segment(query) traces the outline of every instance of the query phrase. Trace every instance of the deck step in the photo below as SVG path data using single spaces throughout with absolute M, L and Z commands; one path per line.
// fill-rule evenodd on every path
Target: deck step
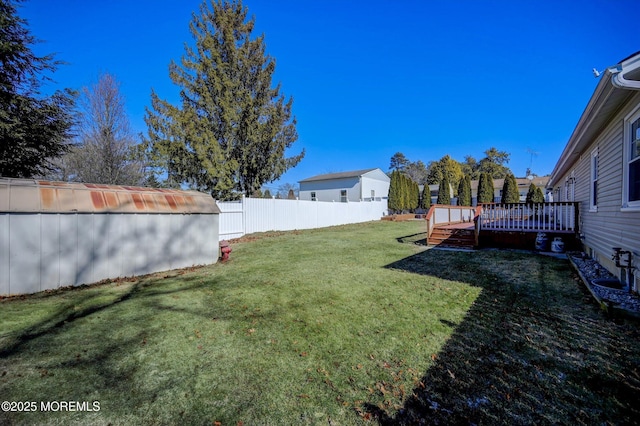
M 441 228 L 435 227 L 428 241 L 429 245 L 441 247 L 464 248 L 470 249 L 475 247 L 475 235 L 474 230 L 462 229 Z

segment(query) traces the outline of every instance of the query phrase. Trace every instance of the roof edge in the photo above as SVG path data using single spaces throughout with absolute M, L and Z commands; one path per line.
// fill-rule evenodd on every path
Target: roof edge
M 638 90 L 625 84 L 624 74 L 640 67 L 640 51 L 639 51 L 622 60 L 614 66 L 607 68 L 603 73 L 599 82 L 578 121 L 550 176 L 551 176 L 547 186 L 552 187 L 556 185 L 561 177 L 567 172 L 573 162 L 569 162 L 577 146 L 581 141 L 584 134 L 586 133 L 594 119 L 615 90 Z
M 326 180 L 343 179 L 355 177 L 360 177 L 366 174 L 376 170 L 384 171 L 378 167 L 379 168 L 373 168 L 357 170 L 324 174 L 317 175 L 298 181 L 298 183 L 302 183 L 320 181 Z

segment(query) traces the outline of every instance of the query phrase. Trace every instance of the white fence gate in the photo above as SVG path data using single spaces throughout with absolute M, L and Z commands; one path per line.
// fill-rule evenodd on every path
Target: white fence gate
M 277 199 L 245 198 L 239 201 L 227 202 L 216 202 L 221 211 L 219 240 L 238 238 L 244 235 L 257 232 L 276 231 L 317 228 L 378 220 L 387 213 L 387 200 L 355 202 L 328 202 L 299 200 Z

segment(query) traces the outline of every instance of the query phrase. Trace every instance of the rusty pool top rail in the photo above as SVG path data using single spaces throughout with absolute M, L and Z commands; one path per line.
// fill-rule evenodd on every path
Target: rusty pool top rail
M 220 210 L 211 196 L 202 192 L 160 188 L 80 183 L 60 182 L 30 179 L 0 178 L 0 213 L 146 213 L 219 214 Z

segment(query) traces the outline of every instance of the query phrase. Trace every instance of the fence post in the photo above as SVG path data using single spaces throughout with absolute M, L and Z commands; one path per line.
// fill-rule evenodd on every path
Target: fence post
M 242 219 L 242 231 L 243 235 L 246 235 L 246 214 L 247 210 L 246 206 L 245 195 L 243 194 L 241 199 Z

